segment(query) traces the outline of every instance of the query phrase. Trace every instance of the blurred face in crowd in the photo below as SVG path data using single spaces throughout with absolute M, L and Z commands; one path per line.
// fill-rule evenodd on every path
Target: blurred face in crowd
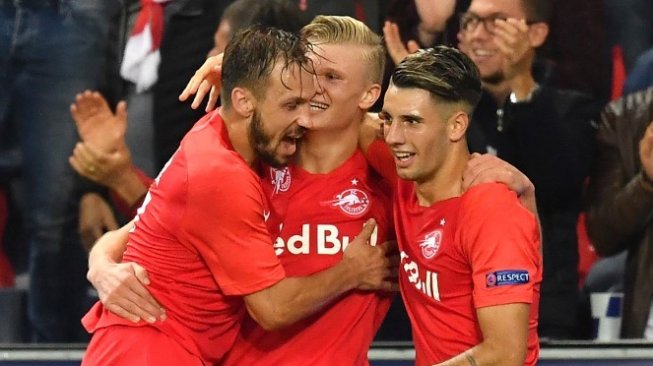
M 461 20 L 461 44 L 460 49 L 470 57 L 479 69 L 482 81 L 490 83 L 497 83 L 504 80 L 503 65 L 507 61 L 505 56 L 493 41 L 495 36 L 494 29 L 494 19 L 504 19 L 509 18 L 526 19 L 526 14 L 522 4 L 522 0 L 473 0 L 466 14 L 470 20 L 465 28 L 465 14 Z
M 215 56 L 221 53 L 223 53 L 229 40 L 231 36 L 231 27 L 228 20 L 222 20 L 219 24 L 218 28 L 214 34 L 214 45 L 212 49 L 208 53 L 207 57 Z
M 456 0 L 415 0 L 417 12 L 421 21 L 420 27 L 425 31 L 432 33 L 442 32 L 445 28 L 447 20 L 454 15 Z

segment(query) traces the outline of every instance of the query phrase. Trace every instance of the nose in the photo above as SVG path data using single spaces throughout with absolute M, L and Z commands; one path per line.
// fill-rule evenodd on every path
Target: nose
M 390 124 L 384 123 L 383 128 L 384 138 L 386 143 L 391 146 L 396 145 L 400 145 L 404 143 L 404 138 L 403 129 L 401 128 L 399 123 L 395 122 Z
M 313 124 L 312 125 L 312 120 L 310 114 L 310 104 L 306 103 L 301 107 L 301 111 L 298 115 L 296 121 L 299 126 L 304 128 L 307 129 L 311 129 Z

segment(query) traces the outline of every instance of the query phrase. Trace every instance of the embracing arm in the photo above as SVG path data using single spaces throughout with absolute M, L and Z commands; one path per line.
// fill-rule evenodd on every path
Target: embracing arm
M 153 323 L 158 319 L 165 320 L 165 311 L 152 296 L 145 287 L 150 284 L 146 269 L 135 263 L 119 263 L 127 246 L 129 230 L 133 226 L 133 221 L 119 229 L 105 233 L 94 246 L 89 256 L 89 270 L 86 277 L 97 290 L 100 300 L 106 308 L 117 315 L 136 323 L 141 319 Z
M 316 312 L 344 293 L 352 289 L 393 291 L 398 289 L 396 282 L 390 280 L 392 268 L 397 266 L 398 257 L 386 257 L 391 245 L 387 242 L 377 246 L 370 246 L 367 242 L 375 226 L 368 221 L 357 238 L 348 245 L 340 262 L 330 268 L 307 277 L 288 277 L 267 288 L 252 294 L 244 296 L 249 315 L 266 330 L 274 330 L 284 327 Z
M 530 304 L 515 303 L 509 304 L 485 307 L 477 309 L 477 315 L 483 338 L 481 343 L 447 361 L 437 364 L 439 366 L 490 366 L 494 365 L 509 366 L 524 366 L 527 351 Z

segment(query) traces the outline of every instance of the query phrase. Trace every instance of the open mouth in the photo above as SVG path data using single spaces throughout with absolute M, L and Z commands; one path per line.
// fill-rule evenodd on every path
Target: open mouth
M 323 111 L 329 108 L 329 105 L 325 103 L 315 101 L 311 101 L 310 104 L 310 108 L 311 112 L 316 112 Z
M 402 151 L 393 151 L 393 154 L 395 158 L 395 162 L 397 166 L 402 167 L 404 167 L 408 165 L 416 154 L 414 153 Z

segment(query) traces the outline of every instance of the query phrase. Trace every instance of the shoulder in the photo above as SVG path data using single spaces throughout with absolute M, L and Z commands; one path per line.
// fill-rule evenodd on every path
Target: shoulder
M 527 209 L 521 205 L 516 193 L 510 190 L 506 185 L 499 183 L 485 183 L 473 187 L 464 193 L 461 199 L 460 214 L 462 219 L 466 222 L 474 222 L 478 223 L 487 222 L 493 223 L 505 221 L 507 217 L 531 220 L 535 219 L 534 215 Z
M 617 121 L 628 121 L 646 126 L 653 118 L 653 86 L 651 88 L 638 92 L 627 95 L 608 104 L 602 111 L 602 125 L 608 124 L 611 127 L 617 127 Z

